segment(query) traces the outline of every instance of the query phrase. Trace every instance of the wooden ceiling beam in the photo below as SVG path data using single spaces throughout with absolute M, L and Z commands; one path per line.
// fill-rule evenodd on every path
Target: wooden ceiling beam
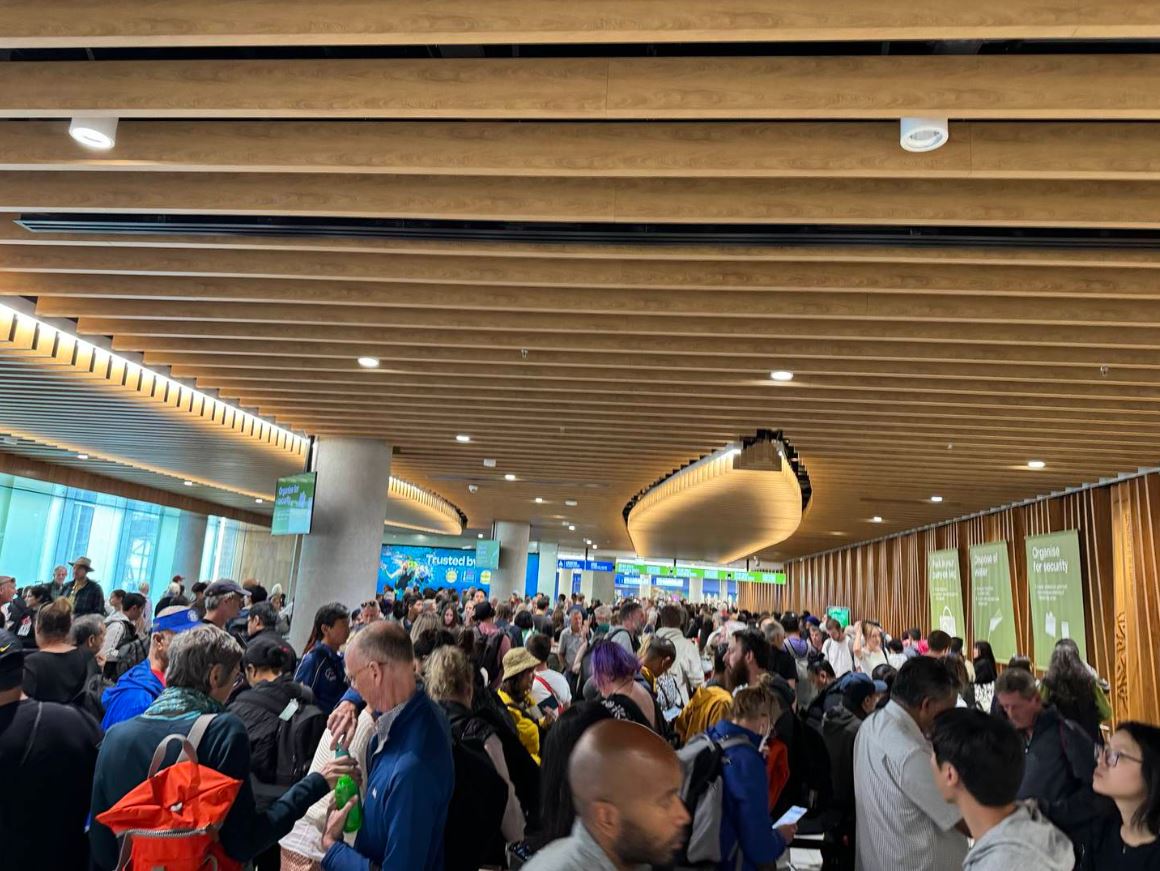
M 932 344 L 999 344 L 1160 349 L 1160 329 L 1142 327 L 1050 325 L 1030 329 L 1026 323 L 816 320 L 725 318 L 682 319 L 639 316 L 628 317 L 574 316 L 516 313 L 476 312 L 461 318 L 454 313 L 395 309 L 390 311 L 390 329 L 410 331 L 414 328 L 443 331 L 447 345 L 489 342 L 497 332 L 505 340 L 524 334 L 541 334 L 541 339 L 566 350 L 573 342 L 589 350 L 622 348 L 627 336 L 633 336 L 638 348 L 706 348 L 708 353 L 721 353 L 746 345 L 773 351 L 766 339 L 871 340 L 908 341 Z M 80 319 L 78 329 L 81 334 L 107 336 L 203 337 L 222 340 L 259 338 L 289 342 L 381 340 L 385 329 L 374 326 L 318 324 L 114 318 L 94 316 Z
M 297 174 L 152 173 L 144 185 L 138 172 L 44 172 L 7 173 L 0 191 L 0 210 L 25 212 L 189 214 L 377 218 L 696 224 L 714 224 L 961 225 L 965 226 L 1152 229 L 1160 225 L 1160 182 L 913 179 L 904 182 L 882 179 L 609 179 Z
M 1108 379 L 1133 378 L 1136 370 L 1160 369 L 1160 355 L 1154 349 L 1000 344 L 945 344 L 864 340 L 825 341 L 781 339 L 773 350 L 765 342 L 757 346 L 711 343 L 689 348 L 684 341 L 659 352 L 641 348 L 639 341 L 625 336 L 618 347 L 585 348 L 586 335 L 567 334 L 568 349 L 559 348 L 551 335 L 480 333 L 475 344 L 449 344 L 448 334 L 433 330 L 409 330 L 405 336 L 384 335 L 375 343 L 321 341 L 298 343 L 257 338 L 220 340 L 201 337 L 158 337 L 127 335 L 114 338 L 113 346 L 116 350 L 141 352 L 149 365 L 179 365 L 247 368 L 267 364 L 290 370 L 300 365 L 321 369 L 348 366 L 357 356 L 372 355 L 389 364 L 415 362 L 414 347 L 423 346 L 423 359 L 437 367 L 441 365 L 496 366 L 560 368 L 629 369 L 638 373 L 656 369 L 672 372 L 764 372 L 775 365 L 797 371 L 819 366 L 820 359 L 832 370 L 883 371 L 903 362 L 920 361 L 941 372 L 941 366 L 993 366 L 1054 367 L 1080 375 L 1089 367 L 1109 366 Z M 527 362 L 520 356 L 520 348 L 530 350 Z
M 959 122 L 946 146 L 929 153 L 910 154 L 898 147 L 898 125 L 891 122 L 663 122 L 516 124 L 497 122 L 253 122 L 127 120 L 119 126 L 117 148 L 109 152 L 85 151 L 69 138 L 65 121 L 0 122 L 0 171 L 88 171 L 375 174 L 497 176 L 742 178 L 759 177 L 962 178 L 1160 180 L 1160 125 L 1146 122 L 1074 123 Z
M 406 299 L 428 299 L 432 305 L 455 305 L 467 293 L 480 304 L 492 304 L 487 294 L 505 295 L 495 304 L 512 304 L 520 288 L 529 294 L 527 305 L 537 298 L 553 302 L 558 298 L 549 291 L 560 288 L 613 291 L 632 299 L 626 291 L 682 292 L 765 291 L 889 292 L 1026 296 L 1160 298 L 1160 282 L 1150 269 L 1035 266 L 986 266 L 974 264 L 803 263 L 737 262 L 726 264 L 662 261 L 596 261 L 579 268 L 574 262 L 546 259 L 409 257 L 238 251 L 207 252 L 187 249 L 128 250 L 62 247 L 0 249 L 0 288 L 24 295 L 50 295 L 145 299 L 175 298 L 230 301 L 322 302 L 408 305 Z
M 1077 363 L 1062 365 L 1021 365 L 992 360 L 964 363 L 946 363 L 929 360 L 877 361 L 797 358 L 782 351 L 775 356 L 776 364 L 793 372 L 798 383 L 810 384 L 815 378 L 825 385 L 832 378 L 860 377 L 868 379 L 903 380 L 918 376 L 927 379 L 945 379 L 953 390 L 963 381 L 1101 385 L 1106 388 L 1160 385 L 1160 367 L 1143 369 L 1109 368 L 1104 375 L 1096 365 Z M 768 368 L 722 369 L 718 367 L 692 365 L 689 357 L 673 368 L 634 367 L 630 360 L 602 366 L 526 364 L 517 363 L 441 362 L 424 352 L 423 359 L 380 360 L 382 367 L 369 375 L 379 380 L 392 380 L 397 376 L 441 376 L 453 379 L 495 379 L 507 383 L 568 389 L 575 382 L 609 382 L 622 384 L 629 380 L 642 384 L 718 385 L 728 387 L 752 386 L 768 382 Z M 277 382 L 309 380 L 338 383 L 366 383 L 369 374 L 359 368 L 352 357 L 336 360 L 268 356 L 224 358 L 220 355 L 162 355 L 150 351 L 145 361 L 169 366 L 171 378 L 224 378 Z
M 635 318 L 665 321 L 664 335 L 698 334 L 732 318 L 747 320 L 764 331 L 794 320 L 893 321 L 956 323 L 1024 324 L 1031 334 L 1041 328 L 1048 335 L 1052 326 L 1114 326 L 1144 328 L 1160 327 L 1160 299 L 1032 297 L 849 293 L 797 291 L 771 292 L 563 291 L 526 288 L 506 294 L 475 290 L 459 294 L 431 294 L 425 303 L 420 294 L 401 294 L 382 303 L 321 304 L 309 303 L 270 305 L 259 302 L 113 299 L 39 295 L 36 312 L 47 317 L 94 317 L 143 320 L 162 319 L 250 323 L 339 325 L 395 327 L 398 309 L 427 311 L 435 326 L 470 328 L 482 314 L 503 318 L 524 313 L 549 315 L 560 330 L 585 330 L 603 317 L 629 323 Z
M 324 60 L 201 60 L 69 62 L 25 62 L 0 65 L 0 117 L 46 118 L 92 113 L 134 118 L 649 119 L 895 119 L 902 116 L 935 116 L 971 119 L 1160 119 L 1160 56 L 1142 54 L 1052 55 L 1007 55 L 704 57 Z
M 1044 2 L 1040 0 L 980 0 L 967 4 L 950 0 L 932 0 L 919 8 L 903 0 L 887 0 L 869 5 L 853 0 L 837 0 L 822 6 L 806 0 L 773 3 L 720 0 L 709 6 L 689 0 L 636 0 L 629 6 L 615 0 L 593 0 L 569 6 L 514 0 L 481 4 L 467 0 L 442 0 L 438 3 L 400 0 L 387 7 L 374 0 L 336 0 L 323 9 L 305 0 L 173 0 L 163 3 L 144 0 L 109 0 L 96 9 L 87 0 L 55 0 L 50 4 L 26 0 L 9 0 L 0 30 L 0 48 L 259 46 L 288 46 L 557 43 L 718 42 L 872 40 L 1160 38 L 1160 17 L 1150 5 L 1120 2 L 1092 4 Z

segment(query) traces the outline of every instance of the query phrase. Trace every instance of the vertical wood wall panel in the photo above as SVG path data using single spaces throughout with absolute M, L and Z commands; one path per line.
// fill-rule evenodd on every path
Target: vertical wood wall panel
M 970 545 L 1006 540 L 1016 621 L 1016 641 L 1019 651 L 1030 652 L 1033 646 L 1024 538 L 1076 528 L 1079 536 L 1089 662 L 1113 683 L 1113 701 L 1117 719 L 1137 718 L 1160 723 L 1160 669 L 1156 651 L 1160 649 L 1160 474 L 1152 474 L 1122 482 L 1027 504 L 786 563 L 788 585 L 740 584 L 740 606 L 753 610 L 808 610 L 819 614 L 830 605 L 850 606 L 852 619 L 877 618 L 894 634 L 914 625 L 930 631 L 926 576 L 927 555 L 934 550 L 958 548 L 967 630 L 972 630 L 969 549 Z

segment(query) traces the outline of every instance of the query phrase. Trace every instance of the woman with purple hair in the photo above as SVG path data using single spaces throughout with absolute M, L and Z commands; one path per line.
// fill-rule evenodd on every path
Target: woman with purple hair
M 631 719 L 658 732 L 658 717 L 656 701 L 639 677 L 639 663 L 635 656 L 616 643 L 599 638 L 593 645 L 591 651 L 592 689 L 585 687 L 585 698 L 590 697 L 593 691 L 602 699 L 605 706 L 619 719 Z

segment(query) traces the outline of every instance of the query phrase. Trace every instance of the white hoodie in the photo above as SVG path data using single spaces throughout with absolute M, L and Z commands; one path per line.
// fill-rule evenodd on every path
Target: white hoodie
M 655 633 L 657 637 L 671 640 L 676 650 L 676 659 L 668 673 L 675 678 L 681 697 L 682 707 L 688 704 L 689 698 L 696 689 L 705 683 L 701 660 L 696 644 L 690 639 L 685 638 L 678 627 L 658 628 Z
M 1017 802 L 1016 811 L 976 841 L 963 862 L 963 871 L 1011 871 L 1016 868 L 1025 871 L 1070 871 L 1076 863 L 1072 843 L 1064 834 L 1041 815 L 1033 801 Z

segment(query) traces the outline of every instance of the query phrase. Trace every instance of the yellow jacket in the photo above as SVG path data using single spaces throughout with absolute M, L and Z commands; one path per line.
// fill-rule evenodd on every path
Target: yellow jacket
M 675 722 L 675 728 L 682 744 L 724 719 L 732 712 L 732 696 L 729 691 L 719 685 L 706 685 L 698 688 Z
M 537 764 L 540 764 L 540 730 L 536 722 L 527 715 L 524 709 L 535 706 L 529 694 L 522 704 L 518 704 L 508 693 L 501 689 L 498 693 L 501 700 L 505 705 L 515 724 L 521 743 Z

